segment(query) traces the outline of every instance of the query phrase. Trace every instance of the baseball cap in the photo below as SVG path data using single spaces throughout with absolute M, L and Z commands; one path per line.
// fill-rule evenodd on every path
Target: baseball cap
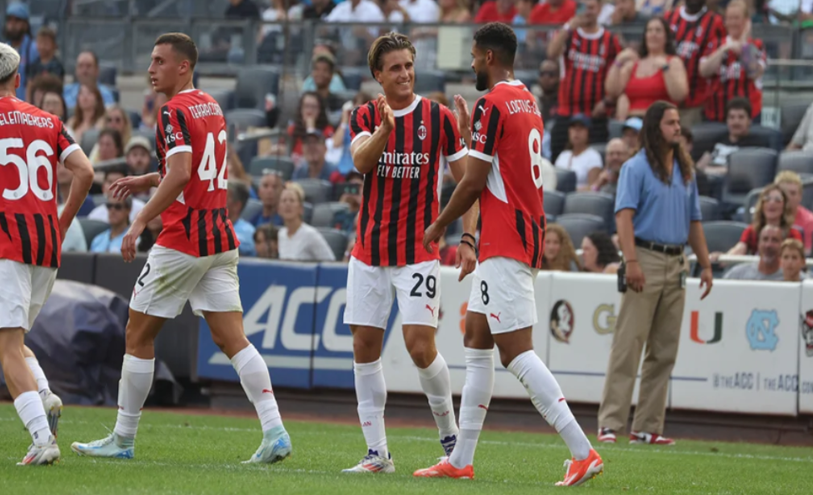
M 575 114 L 569 119 L 568 126 L 578 125 L 582 125 L 589 128 L 591 125 L 591 119 L 583 114 Z
M 643 125 L 642 119 L 638 117 L 629 117 L 624 123 L 622 130 L 626 130 L 628 128 L 632 129 L 638 132 L 642 129 Z
M 146 137 L 142 136 L 133 136 L 126 145 L 125 150 L 125 154 L 128 154 L 132 149 L 137 147 L 141 147 L 145 149 L 149 152 L 153 151 L 152 150 L 151 143 Z
M 6 17 L 12 17 L 23 20 L 28 21 L 30 17 L 29 7 L 25 4 L 20 2 L 15 2 L 10 4 L 9 4 L 6 10 Z

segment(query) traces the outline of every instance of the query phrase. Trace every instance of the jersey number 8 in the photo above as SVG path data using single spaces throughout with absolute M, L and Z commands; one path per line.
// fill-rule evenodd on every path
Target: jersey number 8
M 530 161 L 532 179 L 537 189 L 543 188 L 542 165 L 542 137 L 538 129 L 534 128 L 529 132 L 528 142 Z
M 0 165 L 4 166 L 12 164 L 17 167 L 19 175 L 19 186 L 14 189 L 4 189 L 2 196 L 7 200 L 20 200 L 30 191 L 39 199 L 43 201 L 50 201 L 54 199 L 53 186 L 53 169 L 48 158 L 54 155 L 54 151 L 48 143 L 42 140 L 36 140 L 29 144 L 25 152 L 26 160 L 17 154 L 9 153 L 10 149 L 24 149 L 24 141 L 19 138 L 0 139 Z M 47 185 L 45 189 L 39 187 L 38 176 L 39 169 L 45 167 Z M 37 154 L 41 151 L 45 152 L 45 156 Z
M 227 189 L 227 181 L 225 178 L 225 174 L 227 167 L 227 152 L 224 152 L 224 156 L 222 166 L 219 172 L 216 167 L 215 144 L 213 133 L 208 133 L 205 147 L 202 159 L 198 169 L 198 176 L 201 181 L 209 181 L 208 192 L 214 191 L 215 187 L 214 180 L 217 179 L 217 189 Z M 225 130 L 221 130 L 218 136 L 218 141 L 221 146 L 225 145 L 227 134 Z

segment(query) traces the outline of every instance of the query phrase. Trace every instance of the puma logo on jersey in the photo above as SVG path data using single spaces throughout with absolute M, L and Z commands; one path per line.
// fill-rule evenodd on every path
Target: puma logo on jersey
M 429 310 L 433 317 L 434 317 L 435 313 L 435 309 L 431 307 L 431 306 L 427 304 L 425 307 Z
M 502 312 L 500 312 L 495 315 L 494 313 L 490 313 L 490 317 L 495 319 L 499 322 L 501 323 L 500 317 L 501 313 Z

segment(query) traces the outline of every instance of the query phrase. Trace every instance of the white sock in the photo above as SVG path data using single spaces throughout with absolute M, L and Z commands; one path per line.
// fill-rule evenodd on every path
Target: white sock
M 33 391 L 29 391 L 21 394 L 14 400 L 14 405 L 20 418 L 29 432 L 35 445 L 41 447 L 48 444 L 51 435 L 42 400 L 38 393 Z
M 387 393 L 382 364 L 380 359 L 370 363 L 354 363 L 355 386 L 358 404 L 358 413 L 364 436 L 369 450 L 384 458 L 388 457 L 388 452 L 384 418 L 384 410 L 386 402 Z
M 43 397 L 47 395 L 48 392 L 50 392 L 49 383 L 41 367 L 38 362 L 37 358 L 33 357 L 26 357 L 25 360 L 32 372 L 37 382 L 39 394 Z
M 135 438 L 143 406 L 149 394 L 152 385 L 154 372 L 154 359 L 142 359 L 125 353 L 123 362 L 121 379 L 119 383 L 118 410 L 117 420 L 114 431 L 118 436 L 129 440 Z
M 449 461 L 454 467 L 461 469 L 473 463 L 475 451 L 491 399 L 493 391 L 495 374 L 493 356 L 493 350 L 487 350 L 464 348 L 466 363 L 466 378 L 462 392 L 460 412 L 460 434 Z
M 519 355 L 509 364 L 508 368 L 520 381 L 527 390 L 534 405 L 540 413 L 561 435 L 576 460 L 582 460 L 588 457 L 591 447 L 589 441 L 577 423 L 565 400 L 560 387 L 550 371 L 532 349 Z
M 262 426 L 262 431 L 264 433 L 283 424 L 280 415 L 278 405 L 273 392 L 269 371 L 262 357 L 253 345 L 249 345 L 232 357 L 231 362 L 239 377 L 242 385 L 249 399 L 254 405 Z
M 451 388 L 449 369 L 442 355 L 438 353 L 435 360 L 425 369 L 418 369 L 419 379 L 423 390 L 426 395 L 442 440 L 452 435 L 456 436 L 459 432 L 456 424 Z

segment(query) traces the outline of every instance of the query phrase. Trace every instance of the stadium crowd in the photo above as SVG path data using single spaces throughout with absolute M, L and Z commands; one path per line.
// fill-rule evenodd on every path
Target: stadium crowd
M 728 275 L 733 278 L 797 280 L 805 275 L 804 257 L 813 250 L 813 216 L 804 198 L 813 178 L 813 104 L 792 136 L 762 126 L 762 77 L 769 61 L 762 41 L 751 36 L 753 25 L 813 22 L 813 2 L 758 1 L 582 0 L 489 0 L 476 5 L 464 0 L 312 0 L 305 2 L 231 0 L 225 18 L 268 21 L 375 22 L 386 27 L 341 27 L 337 39 L 316 41 L 311 60 L 311 72 L 302 83 L 296 113 L 286 123 L 273 95 L 266 96 L 264 118 L 255 126 L 280 129 L 279 135 L 248 147 L 233 141 L 228 155 L 229 211 L 244 256 L 309 261 L 347 260 L 352 247 L 364 180 L 354 168 L 349 154 L 351 111 L 372 98 L 344 77 L 342 69 L 365 54 L 371 39 L 396 24 L 409 23 L 408 30 L 418 49 L 417 79 L 424 64 L 433 64 L 435 31 L 412 24 L 505 22 L 516 26 L 522 59 L 538 68 L 538 78 L 524 81 L 537 96 L 545 127 L 543 145 L 547 231 L 544 265 L 546 269 L 612 273 L 620 261 L 614 239 L 614 196 L 619 173 L 625 161 L 637 151 L 642 116 L 651 103 L 664 99 L 679 104 L 685 145 L 695 159 L 705 221 L 730 223 L 718 236 L 708 232 L 714 260 L 722 253 L 759 255 L 759 264 L 739 266 Z M 99 59 L 91 50 L 77 56 L 73 76 L 68 84 L 54 29 L 45 26 L 32 34 L 27 4 L 15 2 L 7 7 L 3 38 L 23 55 L 23 83 L 17 95 L 62 118 L 99 170 L 90 196 L 67 234 L 64 251 L 118 252 L 127 227 L 150 196 L 119 200 L 107 196 L 110 185 L 121 176 L 144 174 L 155 170 L 154 135 L 164 97 L 147 89 L 141 109 L 119 107 L 117 88 L 100 82 Z M 459 229 L 450 228 L 441 246 L 442 263 L 453 264 Z M 268 44 L 281 26 L 264 23 L 257 34 L 259 51 L 273 49 Z M 148 252 L 161 229 L 159 218 L 142 235 L 138 250 Z M 640 30 L 640 41 L 628 41 L 606 28 L 621 25 Z M 441 204 L 445 204 L 456 184 L 447 169 L 440 185 Z M 70 190 L 71 173 L 60 168 L 57 179 L 61 199 Z M 518 26 L 553 25 L 558 29 L 545 35 Z M 441 91 L 423 95 L 448 106 L 447 96 Z M 360 48 L 355 58 L 347 46 Z

